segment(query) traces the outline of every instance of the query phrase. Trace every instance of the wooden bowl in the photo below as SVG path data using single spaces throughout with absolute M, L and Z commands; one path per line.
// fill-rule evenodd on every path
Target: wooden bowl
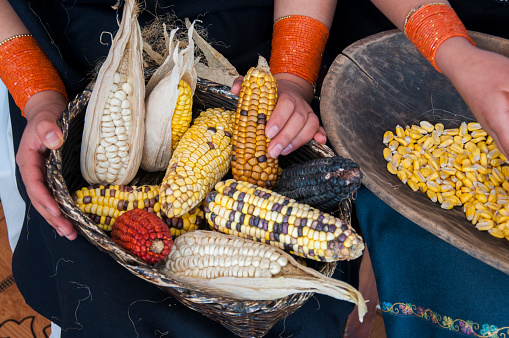
M 461 206 L 450 210 L 442 210 L 439 203 L 433 203 L 423 192 L 415 192 L 386 170 L 387 163 L 382 154 L 384 146 L 382 141 L 385 130 L 394 131 L 397 124 L 402 126 L 416 124 L 423 119 L 433 123 L 442 122 L 446 128 L 459 127 L 461 122 L 475 121 L 475 117 L 450 81 L 442 74 L 437 72 L 400 31 L 393 30 L 370 36 L 349 46 L 335 59 L 324 81 L 321 97 L 321 112 L 324 126 L 334 150 L 340 155 L 357 161 L 364 174 L 363 184 L 388 205 L 412 221 L 450 244 L 497 269 L 509 274 L 509 244 L 507 240 L 493 237 L 486 232 L 477 230 L 467 219 Z M 509 40 L 475 32 L 468 32 L 478 47 L 509 56 Z

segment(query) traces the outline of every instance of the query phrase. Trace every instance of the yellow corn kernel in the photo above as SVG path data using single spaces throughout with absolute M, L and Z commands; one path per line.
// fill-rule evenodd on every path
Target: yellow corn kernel
M 460 134 L 458 135 L 462 137 L 468 134 L 468 126 L 466 122 L 462 122 L 460 125 L 458 133 Z
M 476 210 L 474 206 L 473 205 L 469 205 L 466 209 L 465 212 L 467 220 L 472 221 L 476 212 Z
M 495 167 L 503 165 L 506 162 L 500 158 L 496 158 L 498 159 L 493 159 L 490 161 L 490 165 L 493 167 Z
M 492 220 L 488 220 L 484 219 L 479 221 L 478 221 L 476 225 L 475 224 L 476 229 L 483 231 L 486 231 L 494 228 L 494 223 Z
M 441 123 L 436 123 L 434 127 L 436 132 L 438 133 L 436 134 L 442 135 L 445 129 L 444 125 Z
M 433 137 L 427 136 L 425 136 L 425 138 L 423 142 L 422 147 L 425 149 L 429 149 L 434 145 L 434 141 Z
M 384 158 L 387 162 L 391 162 L 392 160 L 392 151 L 388 148 L 384 148 L 383 153 Z
M 406 172 L 402 170 L 401 171 L 397 171 L 396 176 L 397 174 L 397 176 L 403 183 L 407 183 L 407 178 L 408 180 L 409 176 L 407 176 Z
M 430 122 L 426 121 L 420 121 L 420 127 L 424 129 L 429 133 L 431 133 L 435 128 Z
M 418 183 L 419 190 L 424 193 L 426 193 L 428 189 L 427 188 L 427 187 L 426 183 L 425 183 L 419 182 L 421 183 Z
M 488 147 L 487 149 L 487 145 L 486 143 L 481 141 L 480 139 L 477 144 L 477 145 L 480 149 L 481 153 L 486 153 L 486 155 L 489 151 Z M 478 139 L 474 139 L 472 140 L 476 140 Z
M 412 137 L 411 138 L 416 140 L 421 138 L 422 137 L 422 133 L 414 129 L 410 129 L 409 131 L 409 135 L 408 136 Z
M 394 138 L 394 142 L 395 141 L 402 145 L 403 146 L 407 147 L 409 144 L 409 142 L 403 137 L 399 137 L 395 136 Z
M 452 143 L 449 148 L 452 151 L 458 154 L 464 154 L 464 150 L 462 146 L 456 143 Z
M 436 192 L 433 191 L 429 189 L 428 190 L 427 188 L 426 193 L 429 199 L 433 202 L 437 202 L 437 197 Z
M 419 187 L 417 183 L 416 184 L 414 180 L 409 180 L 408 179 L 407 184 L 413 191 L 418 191 L 419 189 Z
M 445 129 L 443 133 L 445 135 L 454 136 L 459 134 L 459 128 L 448 128 L 450 129 Z
M 428 189 L 436 193 L 439 192 L 440 192 L 440 185 L 438 185 L 438 183 L 434 181 L 428 181 L 426 182 Z
M 383 143 L 387 145 L 394 139 L 394 135 L 392 131 L 386 131 L 384 134 L 383 139 Z
M 476 138 L 483 137 L 487 137 L 487 135 L 486 131 L 482 130 L 474 130 L 471 132 L 471 136 L 475 139 Z
M 493 229 L 488 230 L 488 233 L 493 236 L 497 238 L 505 238 L 504 234 L 501 230 L 496 228 L 491 228 Z
M 480 130 L 482 128 L 480 124 L 477 122 L 471 122 L 467 124 L 467 127 L 468 131 L 473 131 Z
M 469 193 L 461 193 L 460 197 L 459 197 L 462 204 L 464 204 L 473 198 L 473 194 Z
M 392 174 L 397 175 L 398 171 L 396 165 L 392 162 L 388 163 L 387 164 L 387 170 Z
M 400 145 L 398 141 L 394 140 L 393 140 L 391 141 L 390 141 L 388 145 L 389 149 L 391 149 L 391 151 L 396 151 L 397 147 Z
M 395 129 L 395 130 L 397 137 L 402 138 L 406 137 L 405 136 L 405 131 L 402 126 L 398 125 L 397 125 Z

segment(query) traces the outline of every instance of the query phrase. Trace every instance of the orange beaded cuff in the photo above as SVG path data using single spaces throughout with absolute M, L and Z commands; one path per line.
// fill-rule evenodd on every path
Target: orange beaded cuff
M 23 117 L 25 104 L 32 95 L 45 90 L 54 90 L 60 92 L 67 100 L 67 95 L 65 87 L 58 73 L 51 62 L 40 48 L 34 38 L 30 35 L 26 34 L 13 37 L 0 43 L 0 78 L 4 83 L 17 105 L 21 110 Z
M 272 42 L 272 50 L 270 60 L 270 66 L 272 74 L 283 73 L 290 73 L 298 76 L 306 80 L 314 86 L 318 78 L 323 54 L 329 34 L 328 28 L 322 23 L 310 17 L 297 15 L 291 15 L 279 19 L 274 23 Z
M 439 46 L 446 40 L 451 37 L 459 36 L 464 37 L 475 45 L 468 35 L 467 30 L 453 9 L 446 4 L 442 3 L 432 3 L 421 6 L 416 9 L 412 9 L 407 16 L 404 27 L 405 33 L 408 38 L 437 70 L 441 72 L 436 63 L 435 56 Z

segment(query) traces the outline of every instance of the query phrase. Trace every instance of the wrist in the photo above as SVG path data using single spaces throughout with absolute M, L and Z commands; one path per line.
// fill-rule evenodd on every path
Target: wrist
M 451 37 L 442 43 L 440 47 L 437 51 L 435 59 L 438 67 L 446 76 L 451 77 L 455 73 L 456 69 L 464 69 L 464 62 L 472 57 L 472 53 L 476 51 L 477 49 L 469 40 L 463 37 Z
M 68 101 L 60 92 L 53 90 L 46 90 L 37 93 L 31 96 L 26 103 L 24 112 L 26 117 L 27 121 L 34 119 L 40 112 L 49 113 L 55 121 L 58 121 L 62 116 L 63 111 L 66 109 Z
M 277 79 L 278 88 L 288 86 L 292 88 L 296 91 L 310 104 L 314 97 L 314 89 L 313 85 L 306 80 L 296 75 L 289 73 L 278 73 L 273 75 Z

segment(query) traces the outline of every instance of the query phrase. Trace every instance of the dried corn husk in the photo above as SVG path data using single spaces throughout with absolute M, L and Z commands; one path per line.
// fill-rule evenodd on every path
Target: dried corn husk
M 365 301 L 359 291 L 347 283 L 325 276 L 315 270 L 301 265 L 290 255 L 278 248 L 254 241 L 216 232 L 196 230 L 188 232 L 175 239 L 172 251 L 166 260 L 162 272 L 180 283 L 196 288 L 200 291 L 241 300 L 274 300 L 298 293 L 315 292 L 356 304 L 358 308 L 359 319 L 361 323 L 367 309 Z M 256 261 L 258 271 L 252 272 L 251 277 L 217 277 L 218 271 L 205 271 L 207 267 L 212 266 L 216 269 L 228 269 L 229 267 L 248 266 L 248 261 Z
M 86 181 L 90 184 L 114 184 L 125 185 L 133 179 L 139 168 L 143 146 L 145 129 L 144 128 L 145 108 L 144 104 L 145 88 L 142 53 L 143 49 L 141 32 L 137 18 L 138 14 L 137 4 L 135 0 L 129 0 L 124 3 L 123 15 L 119 29 L 114 39 L 106 60 L 101 67 L 86 111 L 81 150 L 81 172 Z M 121 104 L 122 113 L 110 111 L 110 103 L 114 95 L 119 95 Z
M 220 53 L 216 50 L 201 37 L 196 30 L 194 30 L 193 37 L 197 46 L 205 58 L 206 64 L 202 62 L 196 63 L 196 69 L 198 77 L 231 87 L 234 81 L 239 75 L 235 67 Z M 190 21 L 186 18 L 185 22 L 187 27 L 191 25 Z
M 147 85 L 146 114 L 146 122 L 145 126 L 146 130 L 142 161 L 141 166 L 144 170 L 151 171 L 161 171 L 166 169 L 172 154 L 172 120 L 179 96 L 178 84 L 181 79 L 185 81 L 191 88 L 191 95 L 195 91 L 197 79 L 196 71 L 194 67 L 194 42 L 192 38 L 194 29 L 194 23 L 188 30 L 188 44 L 185 49 L 179 50 L 179 42 L 175 37 L 177 29 L 171 31 L 168 41 L 168 55 L 164 62 L 156 71 Z M 191 121 L 190 118 L 186 126 L 188 127 Z

